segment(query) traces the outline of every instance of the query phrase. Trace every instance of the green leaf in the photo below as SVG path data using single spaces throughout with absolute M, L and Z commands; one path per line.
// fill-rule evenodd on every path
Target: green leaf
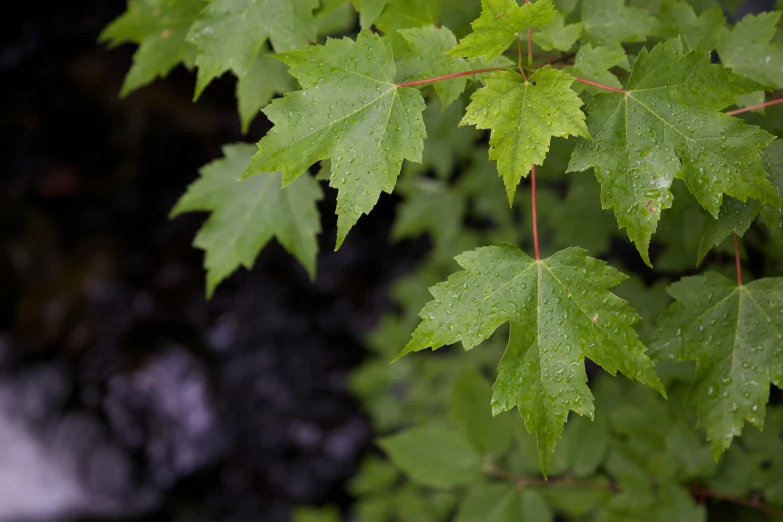
M 513 485 L 501 484 L 485 484 L 473 487 L 460 505 L 455 522 L 550 522 L 554 520 L 554 516 L 541 494 L 537 491 L 529 489 L 520 492 Z
M 414 238 L 426 233 L 430 234 L 437 252 L 451 251 L 452 245 L 459 242 L 466 211 L 466 201 L 442 182 L 424 178 L 414 180 L 403 187 L 402 191 L 406 196 L 405 200 L 399 207 L 391 232 L 392 239 L 397 240 L 408 238 Z
M 717 219 L 705 218 L 702 223 L 701 235 L 699 245 L 698 262 L 700 263 L 709 251 L 720 244 L 733 232 L 742 237 L 750 227 L 756 217 L 760 212 L 774 233 L 781 229 L 781 221 L 780 217 L 783 213 L 779 207 L 768 205 L 763 205 L 757 201 L 752 199 L 742 202 L 732 198 L 728 198 L 724 201 Z M 771 182 L 779 194 L 783 193 L 783 140 L 776 140 L 760 153 L 770 177 Z
M 507 451 L 510 445 L 512 433 L 508 415 L 493 417 L 491 408 L 492 386 L 481 374 L 474 369 L 466 367 L 455 382 L 451 405 L 452 417 L 456 424 L 460 425 L 473 447 L 482 454 L 501 456 Z
M 609 251 L 612 237 L 618 235 L 615 220 L 610 212 L 602 209 L 600 203 L 600 187 L 594 178 L 586 175 L 577 175 L 572 179 L 564 199 L 546 209 L 541 205 L 537 211 L 543 214 L 552 224 L 553 244 L 560 248 L 571 246 L 582 247 L 595 256 L 603 255 Z
M 413 428 L 396 435 L 380 439 L 377 443 L 389 456 L 394 464 L 416 482 L 422 485 L 443 488 L 467 485 L 481 478 L 480 457 L 460 433 L 439 425 L 426 425 L 421 427 Z
M 741 238 L 749 228 L 762 207 L 760 203 L 752 199 L 742 202 L 732 198 L 725 198 L 717 219 L 712 219 L 710 215 L 703 220 L 698 255 L 698 263 L 700 263 L 711 249 L 720 244 L 730 235 L 735 232 Z
M 472 124 L 481 129 L 491 129 L 490 148 L 490 158 L 497 161 L 499 174 L 504 180 L 509 201 L 511 205 L 518 184 L 529 172 L 533 164 L 541 165 L 549 148 L 551 136 L 563 137 L 574 135 L 590 138 L 580 107 L 583 101 L 569 88 L 574 79 L 571 75 L 547 66 L 537 70 L 526 82 L 516 71 L 499 71 L 483 77 L 487 85 L 474 93 L 460 125 Z
M 378 493 L 384 493 L 394 485 L 398 478 L 398 473 L 389 462 L 374 456 L 370 456 L 363 460 L 355 477 L 350 481 L 348 489 L 352 495 L 357 496 Z
M 716 459 L 728 448 L 733 437 L 740 434 L 746 420 L 761 429 L 771 381 L 778 387 L 783 387 L 783 299 L 783 278 L 761 279 L 742 286 L 715 273 L 708 273 L 703 276 L 687 277 L 669 287 L 669 292 L 676 301 L 662 317 L 660 330 L 653 341 L 653 349 L 662 356 L 681 361 L 696 361 L 696 373 L 689 400 L 698 406 L 699 426 L 706 428 Z
M 451 50 L 449 54 L 471 58 L 485 57 L 488 62 L 501 55 L 516 39 L 520 31 L 529 28 L 545 26 L 552 22 L 556 13 L 552 0 L 540 0 L 534 3 L 527 3 L 520 7 L 515 0 L 482 0 L 482 9 L 481 16 L 472 23 L 473 32 L 461 40 L 458 46 Z
M 353 5 L 360 15 L 360 24 L 363 29 L 369 28 L 379 17 L 390 0 L 353 0 Z
M 206 86 L 215 78 L 232 69 L 238 78 L 243 78 L 251 68 L 265 42 L 269 40 L 276 52 L 284 52 L 303 47 L 316 39 L 316 22 L 312 11 L 318 7 L 318 0 L 212 0 L 191 28 L 187 40 L 199 49 L 195 62 L 199 66 L 194 99 L 198 98 Z
M 593 417 L 592 396 L 587 386 L 583 358 L 588 357 L 612 374 L 618 371 L 665 393 L 631 325 L 640 318 L 625 303 L 607 290 L 626 278 L 600 261 L 587 257 L 582 249 L 566 249 L 543 261 L 535 261 L 512 245 L 482 248 L 462 254 L 455 259 L 465 270 L 452 275 L 447 281 L 430 289 L 435 299 L 426 305 L 420 314 L 423 319 L 400 356 L 430 347 L 434 349 L 461 341 L 466 349 L 470 349 L 491 335 L 494 330 L 507 321 L 512 324 L 509 343 L 499 367 L 499 374 L 494 387 L 493 408 L 495 414 L 518 406 L 528 430 L 537 434 L 542 468 L 546 474 L 555 439 L 560 436 L 569 410 Z
M 439 29 L 431 26 L 416 28 L 405 29 L 398 31 L 410 46 L 411 52 L 401 57 L 397 64 L 397 77 L 399 83 L 456 73 L 470 71 L 470 65 L 465 59 L 447 55 L 447 51 L 456 45 L 456 37 L 446 26 Z M 459 97 L 465 89 L 469 78 L 465 76 L 437 82 L 426 87 L 433 87 L 440 98 L 443 108 L 447 107 Z
M 774 142 L 761 153 L 762 158 L 769 173 L 771 181 L 779 194 L 783 194 L 783 140 L 779 139 Z M 761 217 L 767 225 L 773 237 L 779 244 L 783 244 L 783 209 L 779 206 L 765 205 L 761 210 Z
M 520 511 L 519 494 L 513 484 L 481 484 L 471 489 L 459 507 L 455 522 L 514 522 L 527 519 L 520 519 Z
M 389 0 L 388 4 L 376 22 L 376 26 L 389 38 L 395 53 L 399 51 L 399 47 L 405 48 L 404 40 L 396 32 L 402 29 L 437 25 L 441 6 L 441 0 Z
M 261 108 L 267 104 L 276 93 L 285 93 L 295 88 L 295 83 L 292 77 L 288 74 L 286 65 L 269 57 L 267 49 L 262 49 L 246 75 L 238 80 L 236 88 L 236 93 L 243 134 L 247 133 L 251 122 L 258 114 Z
M 698 51 L 683 55 L 681 42 L 677 39 L 656 45 L 651 52 L 642 51 L 634 64 L 627 92 L 598 94 L 589 102 L 587 124 L 595 141 L 579 141 L 568 166 L 568 171 L 580 171 L 592 167 L 602 186 L 602 201 L 604 208 L 613 208 L 620 227 L 624 228 L 649 266 L 648 247 L 663 209 L 670 208 L 672 203 L 670 188 L 675 177 L 682 178 L 703 207 L 717 217 L 725 193 L 743 201 L 749 197 L 774 204 L 781 200 L 768 180 L 758 153 L 775 137 L 768 133 L 717 111 L 735 102 L 736 95 L 757 90 L 757 84 L 734 75 L 720 66 L 710 64 L 710 54 Z
M 432 170 L 439 179 L 448 179 L 454 172 L 456 167 L 473 156 L 476 150 L 474 144 L 481 136 L 472 129 L 458 126 L 464 112 L 465 104 L 461 98 L 445 109 L 441 109 L 441 104 L 438 98 L 431 98 L 428 102 L 427 109 L 424 113 L 423 118 L 427 131 L 427 138 L 424 144 L 421 163 L 406 162 L 403 167 L 403 173 L 422 174 Z
M 730 30 L 724 28 L 721 32 L 718 40 L 717 49 L 722 63 L 737 73 L 748 77 L 770 87 L 783 88 L 783 44 L 771 43 L 776 31 L 776 27 L 783 13 L 779 12 L 769 12 L 756 15 L 748 14 Z
M 580 37 L 583 30 L 583 23 L 579 22 L 570 24 L 565 24 L 564 16 L 557 11 L 554 16 L 551 24 L 536 29 L 533 33 L 533 41 L 545 51 L 559 50 L 560 51 L 569 51 Z
M 306 267 L 311 279 L 315 277 L 317 246 L 316 236 L 321 230 L 316 202 L 323 197 L 320 186 L 308 175 L 284 190 L 280 188 L 281 173 L 265 173 L 249 180 L 237 181 L 256 148 L 248 144 L 234 144 L 223 147 L 224 157 L 205 166 L 200 171 L 201 177 L 191 185 L 172 210 L 171 218 L 187 212 L 208 211 L 212 213 L 195 237 L 193 245 L 206 251 L 204 265 L 207 270 L 207 297 L 211 296 L 218 284 L 241 266 L 250 269 L 262 248 L 274 237 Z
M 627 56 L 622 48 L 612 49 L 605 47 L 593 47 L 589 42 L 581 46 L 577 52 L 571 72 L 576 76 L 616 88 L 622 88 L 620 81 L 608 70 L 616 66 L 628 66 Z M 582 88 L 594 95 L 605 91 L 589 85 L 578 83 L 573 86 L 578 93 Z
M 369 213 L 376 203 L 382 191 L 392 193 L 403 159 L 420 162 L 424 138 L 426 134 L 421 114 L 425 107 L 421 94 L 414 88 L 399 88 L 394 84 L 395 66 L 391 51 L 378 35 L 366 31 L 360 33 L 356 42 L 349 39 L 328 39 L 325 46 L 314 46 L 276 56 L 290 66 L 289 72 L 302 84 L 303 90 L 287 94 L 284 98 L 274 100 L 263 111 L 276 126 L 258 143 L 259 150 L 244 173 L 245 177 L 261 172 L 282 170 L 284 185 L 292 182 L 311 165 L 323 159 L 331 158 L 331 186 L 338 189 L 337 206 L 338 222 L 337 249 L 361 215 Z
M 588 40 L 598 45 L 613 48 L 618 48 L 622 42 L 642 42 L 646 40 L 648 35 L 654 32 L 657 22 L 646 10 L 632 7 L 627 7 L 624 0 L 582 0 L 581 18 L 584 25 L 584 31 Z
M 738 107 L 742 108 L 747 107 L 754 105 L 761 104 L 765 101 L 766 96 L 764 91 L 756 91 L 750 93 L 737 96 L 735 103 Z M 755 112 L 761 114 L 765 114 L 765 108 L 761 107 L 752 110 L 751 112 Z
M 133 57 L 133 63 L 124 80 L 119 96 L 123 97 L 138 88 L 148 84 L 158 77 L 165 77 L 178 63 L 184 63 L 188 68 L 193 66 L 197 49 L 185 40 L 186 35 L 205 3 L 199 0 L 130 0 L 126 12 L 114 21 L 101 33 L 99 40 L 113 46 L 126 42 L 137 43 L 139 47 Z
M 719 39 L 719 35 L 726 24 L 726 20 L 721 8 L 716 5 L 697 16 L 692 6 L 683 0 L 663 0 L 658 16 L 661 26 L 657 34 L 664 39 L 676 38 L 680 34 L 685 52 L 695 50 L 710 51 L 714 49 Z

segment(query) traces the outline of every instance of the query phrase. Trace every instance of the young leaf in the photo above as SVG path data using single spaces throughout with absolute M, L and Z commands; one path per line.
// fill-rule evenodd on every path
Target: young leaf
M 396 435 L 380 439 L 377 443 L 389 456 L 394 464 L 414 481 L 426 486 L 445 488 L 470 484 L 481 477 L 480 457 L 472 448 L 465 438 L 457 431 L 438 425 L 426 425 L 405 431 Z
M 551 136 L 563 137 L 574 135 L 590 139 L 581 108 L 582 101 L 569 87 L 575 79 L 567 73 L 547 66 L 538 70 L 526 81 L 516 71 L 499 71 L 483 77 L 487 85 L 474 93 L 460 125 L 472 124 L 481 129 L 491 129 L 490 146 L 490 158 L 497 161 L 499 174 L 504 180 L 509 201 L 511 205 L 518 184 L 522 178 L 527 176 L 533 164 L 541 165 L 548 152 Z
M 567 51 L 571 49 L 582 33 L 584 23 L 580 22 L 571 24 L 565 24 L 564 16 L 560 13 L 556 11 L 551 24 L 536 29 L 533 33 L 533 39 L 535 43 L 545 51 L 559 50 L 560 51 Z
M 566 249 L 543 261 L 535 261 L 512 245 L 482 248 L 462 254 L 455 259 L 465 270 L 452 275 L 447 281 L 429 289 L 436 299 L 425 305 L 420 315 L 424 318 L 399 356 L 430 347 L 434 349 L 461 341 L 467 350 L 489 337 L 502 323 L 511 322 L 511 331 L 508 346 L 500 364 L 492 404 L 495 414 L 518 406 L 529 431 L 536 433 L 542 467 L 545 475 L 556 438 L 560 436 L 570 410 L 593 417 L 592 396 L 587 386 L 583 358 L 588 357 L 612 374 L 618 371 L 665 393 L 641 344 L 631 325 L 640 319 L 625 302 L 608 291 L 626 277 L 600 261 L 587 257 L 582 249 Z
M 262 248 L 274 237 L 303 264 L 311 278 L 315 277 L 317 245 L 316 236 L 321 230 L 316 202 L 323 197 L 320 187 L 310 176 L 305 176 L 284 190 L 280 188 L 281 173 L 266 173 L 249 180 L 237 181 L 256 149 L 251 144 L 234 144 L 223 147 L 224 157 L 205 166 L 200 171 L 201 177 L 191 185 L 172 210 L 171 218 L 187 212 L 208 211 L 213 213 L 196 235 L 194 245 L 206 251 L 204 265 L 207 270 L 207 297 L 211 296 L 218 284 L 240 266 L 250 269 Z
M 424 138 L 426 134 L 421 114 L 426 105 L 417 89 L 399 87 L 394 83 L 395 65 L 390 49 L 378 35 L 366 31 L 360 33 L 356 42 L 349 39 L 329 39 L 326 44 L 275 56 L 290 66 L 289 72 L 302 84 L 303 90 L 287 94 L 284 98 L 276 99 L 263 110 L 275 126 L 258 144 L 259 150 L 244 173 L 245 177 L 261 172 L 282 170 L 284 185 L 292 182 L 311 165 L 323 159 L 331 158 L 331 186 L 339 190 L 337 201 L 338 226 L 337 249 L 341 245 L 346 235 L 362 214 L 370 213 L 382 191 L 389 193 L 393 190 L 404 159 L 420 162 Z
M 641 42 L 646 40 L 648 35 L 654 32 L 657 22 L 654 18 L 650 17 L 647 10 L 625 6 L 625 0 L 582 0 L 582 8 L 581 13 L 585 34 L 590 41 L 598 45 L 613 48 L 618 48 L 622 42 Z
M 212 80 L 230 69 L 240 78 L 244 77 L 252 66 L 265 42 L 269 40 L 276 52 L 283 52 L 306 46 L 309 41 L 314 41 L 316 37 L 316 22 L 312 11 L 318 7 L 318 0 L 212 0 L 190 29 L 187 39 L 199 49 L 195 62 L 199 69 L 194 98 L 198 98 L 204 89 Z
M 721 29 L 725 27 L 726 20 L 721 7 L 716 5 L 697 16 L 692 6 L 683 0 L 663 0 L 658 16 L 661 23 L 658 35 L 666 40 L 681 35 L 685 52 L 695 50 L 710 51 L 714 49 L 718 41 Z
M 742 121 L 720 113 L 720 109 L 732 104 L 737 95 L 757 90 L 758 84 L 735 75 L 720 66 L 711 64 L 709 54 L 699 51 L 683 55 L 681 42 L 677 39 L 656 45 L 652 51 L 642 50 L 634 64 L 627 92 L 598 94 L 589 102 L 587 124 L 594 138 L 593 142 L 582 140 L 577 144 L 568 167 L 568 171 L 580 171 L 592 167 L 602 186 L 603 208 L 613 208 L 620 227 L 624 228 L 649 266 L 648 246 L 664 208 L 671 208 L 672 198 L 670 188 L 675 176 L 682 179 L 704 208 L 717 218 L 724 193 L 744 201 L 749 197 L 771 203 L 779 202 L 780 198 L 766 177 L 759 153 L 774 137 L 761 129 L 745 125 Z
M 651 348 L 661 356 L 681 361 L 696 361 L 696 373 L 689 399 L 698 406 L 699 426 L 706 428 L 716 460 L 729 446 L 733 437 L 741 434 L 745 420 L 762 429 L 764 421 L 765 406 L 769 398 L 770 383 L 783 388 L 783 278 L 761 279 L 742 286 L 714 272 L 701 276 L 687 277 L 670 286 L 669 292 L 676 301 L 662 317 Z
M 101 33 L 99 40 L 108 43 L 112 46 L 127 42 L 140 44 L 133 58 L 133 64 L 127 74 L 120 92 L 121 98 L 134 90 L 151 82 L 158 77 L 165 77 L 178 63 L 183 63 L 188 67 L 192 67 L 196 54 L 196 48 L 185 40 L 188 31 L 205 4 L 203 0 L 130 0 L 126 12 L 114 21 Z
M 404 29 L 399 32 L 411 48 L 411 52 L 401 57 L 397 63 L 397 77 L 400 83 L 470 70 L 470 65 L 465 59 L 447 55 L 447 51 L 456 45 L 456 37 L 447 27 L 439 28 L 430 27 Z M 465 89 L 469 78 L 465 76 L 437 82 L 432 85 L 441 100 L 442 107 L 446 108 L 460 96 Z
M 292 77 L 287 73 L 287 68 L 283 63 L 268 56 L 268 49 L 263 48 L 245 76 L 238 79 L 236 87 L 236 94 L 241 122 L 242 133 L 246 134 L 252 121 L 258 114 L 261 108 L 267 104 L 273 97 L 275 93 L 285 93 L 295 88 L 295 83 Z
M 552 0 L 540 0 L 534 3 L 527 3 L 520 7 L 515 0 L 482 0 L 482 9 L 481 16 L 472 23 L 473 32 L 461 40 L 458 46 L 451 50 L 449 54 L 471 58 L 485 57 L 488 62 L 499 56 L 512 44 L 523 29 L 545 26 L 552 22 L 556 13 Z
M 777 88 L 783 88 L 783 45 L 771 42 L 776 32 L 776 27 L 783 13 L 779 12 L 767 12 L 756 15 L 749 14 L 744 18 L 731 30 L 723 29 L 718 40 L 717 49 L 722 63 L 737 73 L 753 79 L 766 86 Z

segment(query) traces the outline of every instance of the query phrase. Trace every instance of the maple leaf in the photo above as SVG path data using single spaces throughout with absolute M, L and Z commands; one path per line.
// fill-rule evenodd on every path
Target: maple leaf
M 778 206 L 765 205 L 751 198 L 744 202 L 731 198 L 725 198 L 717 219 L 706 217 L 702 224 L 698 255 L 699 264 L 709 251 L 723 242 L 733 232 L 742 238 L 760 212 L 772 230 L 780 230 L 780 222 L 781 210 Z M 770 181 L 778 194 L 783 194 L 783 140 L 776 140 L 760 153 L 770 177 Z
M 706 428 L 716 460 L 729 446 L 733 437 L 740 434 L 745 420 L 762 429 L 771 383 L 783 388 L 783 278 L 761 279 L 741 286 L 717 273 L 708 273 L 702 276 L 687 277 L 669 287 L 669 292 L 676 301 L 660 318 L 660 328 L 653 341 L 652 349 L 658 356 L 681 361 L 696 361 L 696 373 L 688 400 L 698 405 L 698 425 Z
M 504 180 L 510 205 L 512 203 L 516 188 L 522 178 L 527 176 L 533 164 L 542 165 L 552 136 L 563 137 L 574 135 L 590 139 L 581 108 L 582 100 L 569 88 L 575 78 L 565 72 L 547 66 L 538 70 L 526 81 L 515 71 L 499 71 L 483 77 L 486 85 L 474 93 L 460 125 L 474 124 L 478 129 L 491 129 L 490 146 L 490 158 L 498 161 L 498 172 Z
M 533 39 L 535 43 L 545 51 L 550 51 L 554 50 L 567 51 L 571 49 L 582 33 L 583 29 L 583 23 L 579 22 L 566 25 L 564 17 L 560 12 L 556 12 L 550 24 L 536 29 L 533 33 Z
M 653 33 L 657 24 L 656 20 L 649 16 L 648 10 L 625 6 L 625 0 L 582 0 L 581 18 L 584 25 L 584 31 L 587 39 L 598 45 L 613 48 L 619 47 L 622 42 L 641 42 L 646 40 L 648 35 Z
M 273 97 L 275 93 L 285 93 L 295 88 L 295 83 L 292 77 L 288 74 L 286 65 L 277 60 L 272 59 L 269 55 L 269 50 L 264 46 L 253 64 L 244 77 L 238 79 L 236 87 L 236 93 L 243 134 L 247 133 L 250 123 L 258 114 L 261 108 L 267 104 Z
M 622 67 L 628 66 L 627 56 L 622 48 L 614 49 L 603 47 L 593 47 L 589 42 L 580 47 L 574 59 L 574 64 L 570 72 L 575 76 L 587 79 L 616 88 L 622 88 L 621 84 L 617 77 L 608 70 L 618 65 Z M 583 88 L 592 94 L 606 92 L 595 87 L 581 83 L 573 87 L 578 93 Z
M 399 31 L 410 47 L 411 51 L 405 55 L 401 56 L 397 63 L 398 78 L 400 83 L 470 70 L 470 65 L 465 59 L 444 54 L 457 44 L 456 38 L 450 30 L 444 27 L 439 29 L 431 27 L 426 27 L 403 29 Z M 443 109 L 447 107 L 459 97 L 465 89 L 469 78 L 465 76 L 433 83 L 434 88 L 441 100 Z
M 316 236 L 321 230 L 316 202 L 324 197 L 318 183 L 309 176 L 304 176 L 286 188 L 281 190 L 281 173 L 266 173 L 247 180 L 237 181 L 256 149 L 253 145 L 244 143 L 223 146 L 224 157 L 204 166 L 200 172 L 201 177 L 191 185 L 172 210 L 171 218 L 187 212 L 208 211 L 212 214 L 195 236 L 194 245 L 206 251 L 204 265 L 207 270 L 207 297 L 211 296 L 220 282 L 241 266 L 250 269 L 262 248 L 274 237 L 303 264 L 311 278 L 315 277 L 317 246 Z
M 511 324 L 509 343 L 500 365 L 492 402 L 493 413 L 497 413 L 518 407 L 529 431 L 537 435 L 541 462 L 545 475 L 556 439 L 562 432 L 569 410 L 593 417 L 593 398 L 588 388 L 583 359 L 588 357 L 613 375 L 618 371 L 665 393 L 654 371 L 653 366 L 631 325 L 639 320 L 638 315 L 621 299 L 607 290 L 627 278 L 603 262 L 589 257 L 580 248 L 568 248 L 543 261 L 535 261 L 512 244 L 481 248 L 461 254 L 454 259 L 465 269 L 430 289 L 435 299 L 424 306 L 420 314 L 423 319 L 400 356 L 430 347 L 434 349 L 461 341 L 465 349 L 470 349 L 489 337 L 498 327 L 507 322 Z
M 722 63 L 737 73 L 748 77 L 770 87 L 783 88 L 783 45 L 771 42 L 776 32 L 782 13 L 780 11 L 762 13 L 755 15 L 750 14 L 746 16 L 730 30 L 725 28 L 720 32 L 717 45 L 717 50 Z
M 353 0 L 353 4 L 355 8 L 359 13 L 360 17 L 360 24 L 363 29 L 369 28 L 379 17 L 390 0 Z
M 257 173 L 282 170 L 284 186 L 293 181 L 310 166 L 320 160 L 331 158 L 330 186 L 338 189 L 337 208 L 338 220 L 337 249 L 361 215 L 369 213 L 383 191 L 391 194 L 401 169 L 403 159 L 420 162 L 426 131 L 421 117 L 426 105 L 418 89 L 398 87 L 394 82 L 396 70 L 391 50 L 378 35 L 363 30 L 355 42 L 349 39 L 328 39 L 326 44 L 275 56 L 290 66 L 289 72 L 302 84 L 303 90 L 291 93 L 270 103 L 263 111 L 276 126 L 258 143 L 259 149 L 245 172 L 244 178 Z
M 303 47 L 316 38 L 316 22 L 312 12 L 319 6 L 319 0 L 212 0 L 190 29 L 187 39 L 199 49 L 195 62 L 198 67 L 198 73 L 194 99 L 198 98 L 205 87 L 215 78 L 230 69 L 240 78 L 244 77 L 251 68 L 265 42 L 269 40 L 276 52 L 284 52 Z
M 515 40 L 519 32 L 524 29 L 543 26 L 551 23 L 556 13 L 552 0 L 540 0 L 534 3 L 527 3 L 520 7 L 515 0 L 482 0 L 482 11 L 480 17 L 471 23 L 473 32 L 461 40 L 459 44 L 451 50 L 449 54 L 471 58 L 485 57 L 488 62 L 501 55 Z
M 721 29 L 725 27 L 726 19 L 720 7 L 716 5 L 697 16 L 692 6 L 683 0 L 665 0 L 662 4 L 658 15 L 661 25 L 657 35 L 667 40 L 681 34 L 684 49 L 687 53 L 693 50 L 710 51 L 714 49 L 721 33 Z
M 648 246 L 663 209 L 671 208 L 672 196 L 670 188 L 675 176 L 684 180 L 701 205 L 717 218 L 724 193 L 744 201 L 749 197 L 776 204 L 780 199 L 767 178 L 758 152 L 775 138 L 761 129 L 746 125 L 740 120 L 720 113 L 720 109 L 732 104 L 737 95 L 757 90 L 759 84 L 733 74 L 721 66 L 711 64 L 709 54 L 701 51 L 683 54 L 680 39 L 674 39 L 657 45 L 649 52 L 644 48 L 633 65 L 627 92 L 597 94 L 586 107 L 588 114 L 587 125 L 595 140 L 577 143 L 568 167 L 568 171 L 580 171 L 592 167 L 602 186 L 602 201 L 604 208 L 614 208 L 619 226 L 624 228 L 649 266 Z
M 107 42 L 112 46 L 127 42 L 140 44 L 133 57 L 133 63 L 125 78 L 119 96 L 124 97 L 132 91 L 149 83 L 158 77 L 165 77 L 178 63 L 184 63 L 188 68 L 192 67 L 196 56 L 196 48 L 185 40 L 188 31 L 206 2 L 199 0 L 131 0 L 125 13 L 115 20 L 100 34 L 99 41 Z

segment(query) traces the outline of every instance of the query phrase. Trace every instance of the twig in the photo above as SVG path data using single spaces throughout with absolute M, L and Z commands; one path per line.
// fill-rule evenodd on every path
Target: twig
M 492 68 L 480 69 L 468 71 L 449 74 L 436 77 L 417 80 L 397 84 L 397 87 L 405 87 L 426 84 L 449 79 L 465 76 L 508 69 L 508 67 L 494 67 Z
M 783 98 L 780 98 L 749 106 L 731 111 L 724 113 L 731 116 L 748 112 L 752 111 L 756 109 L 762 108 L 778 104 L 783 103 Z

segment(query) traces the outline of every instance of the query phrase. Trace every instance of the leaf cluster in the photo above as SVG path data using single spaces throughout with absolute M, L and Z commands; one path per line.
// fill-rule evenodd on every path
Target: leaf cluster
M 193 245 L 204 250 L 208 296 L 240 266 L 250 269 L 262 248 L 274 237 L 315 277 L 320 223 L 318 201 L 336 191 L 336 249 L 350 239 L 350 230 L 388 193 L 401 198 L 389 240 L 393 243 L 425 236 L 432 248 L 416 269 L 390 290 L 396 307 L 367 338 L 371 355 L 350 379 L 382 438 L 378 444 L 392 460 L 370 459 L 351 487 L 359 499 L 354 516 L 361 521 L 454 520 L 707 520 L 711 504 L 732 505 L 739 517 L 771 517 L 781 504 L 780 435 L 783 423 L 779 407 L 769 404 L 771 387 L 783 387 L 783 151 L 783 40 L 779 10 L 736 17 L 737 2 L 686 0 L 128 0 L 128 9 L 100 35 L 109 45 L 138 44 L 121 95 L 167 75 L 177 64 L 196 69 L 194 98 L 226 71 L 234 74 L 242 130 L 262 111 L 272 127 L 256 144 L 226 145 L 223 157 L 206 166 L 171 213 L 210 212 Z M 303 512 L 300 520 L 335 520 L 336 512 Z M 444 356 L 401 356 L 428 348 L 447 350 Z

